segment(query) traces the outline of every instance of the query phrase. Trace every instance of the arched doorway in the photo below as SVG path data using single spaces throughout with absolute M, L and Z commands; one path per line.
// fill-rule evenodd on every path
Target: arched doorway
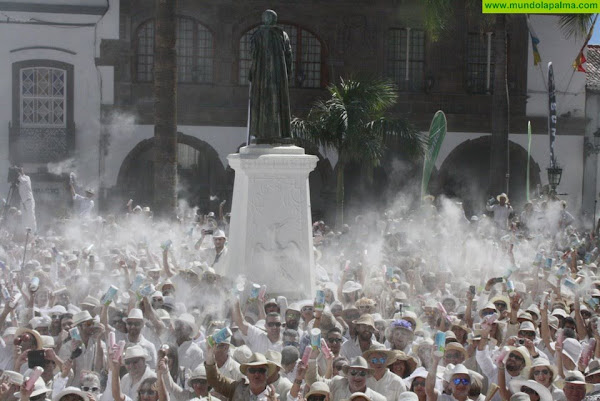
M 491 136 L 486 136 L 475 139 L 466 141 L 457 146 L 443 162 L 432 192 L 445 195 L 449 197 L 461 199 L 466 213 L 471 215 L 484 211 L 486 200 L 498 194 L 488 194 L 490 163 Z M 512 205 L 519 205 L 524 203 L 526 199 L 526 178 L 527 150 L 511 141 L 509 145 L 510 163 L 509 196 Z M 530 191 L 534 190 L 540 182 L 540 166 L 531 158 L 530 163 Z
M 217 211 L 219 200 L 229 198 L 233 188 L 228 184 L 224 167 L 215 149 L 207 143 L 195 137 L 178 133 L 178 198 L 186 200 L 190 206 L 198 206 L 202 212 Z M 139 142 L 130 152 L 122 163 L 117 180 L 117 186 L 120 194 L 125 198 L 129 197 L 134 200 L 134 204 L 152 204 L 154 187 L 153 183 L 154 163 L 153 147 L 154 137 Z

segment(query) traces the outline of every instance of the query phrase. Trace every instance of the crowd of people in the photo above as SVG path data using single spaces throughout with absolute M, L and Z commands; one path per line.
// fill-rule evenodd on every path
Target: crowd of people
M 302 299 L 289 299 L 249 277 L 228 277 L 223 274 L 227 260 L 228 215 L 223 215 L 223 202 L 218 214 L 199 215 L 193 210 L 182 210 L 177 223 L 154 220 L 149 209 L 130 204 L 125 216 L 96 216 L 91 192 L 82 197 L 72 192 L 80 207 L 71 220 L 56 221 L 51 230 L 37 232 L 13 225 L 0 225 L 0 283 L 2 311 L 0 315 L 0 401 L 154 401 L 221 400 L 394 401 L 571 401 L 592 400 L 600 390 L 600 277 L 597 270 L 598 240 L 593 229 L 586 232 L 567 211 L 566 203 L 550 198 L 526 204 L 521 214 L 513 210 L 505 193 L 487 203 L 488 213 L 468 218 L 459 202 L 427 196 L 418 210 L 408 210 L 400 199 L 385 213 L 365 212 L 335 232 L 321 220 L 313 225 L 317 293 Z

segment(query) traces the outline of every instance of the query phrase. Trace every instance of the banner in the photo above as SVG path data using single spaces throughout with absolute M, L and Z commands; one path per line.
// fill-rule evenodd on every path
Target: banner
M 556 160 L 554 150 L 554 145 L 556 134 L 556 124 L 557 120 L 556 111 L 556 100 L 554 80 L 554 76 L 553 71 L 552 62 L 548 62 L 548 94 L 549 98 L 548 127 L 549 138 L 550 148 L 550 167 L 554 168 L 556 164 Z
M 531 123 L 532 122 L 528 121 L 528 140 L 527 157 L 526 178 L 526 201 L 529 202 L 530 200 L 530 167 L 531 149 L 532 131 L 531 127 Z
M 427 194 L 427 190 L 431 174 L 433 170 L 440 149 L 446 134 L 447 124 L 445 114 L 440 110 L 435 113 L 430 126 L 428 141 L 428 148 L 425 156 L 421 190 L 421 199 Z

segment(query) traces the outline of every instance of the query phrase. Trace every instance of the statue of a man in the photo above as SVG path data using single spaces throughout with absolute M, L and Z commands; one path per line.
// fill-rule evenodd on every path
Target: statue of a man
M 251 83 L 250 106 L 250 122 L 249 133 L 256 138 L 256 144 L 291 144 L 290 133 L 290 124 L 291 120 L 288 81 L 292 64 L 292 50 L 289 38 L 282 28 L 276 25 L 277 15 L 273 10 L 266 10 L 262 15 L 262 24 L 253 34 L 250 40 L 252 59 L 249 75 Z

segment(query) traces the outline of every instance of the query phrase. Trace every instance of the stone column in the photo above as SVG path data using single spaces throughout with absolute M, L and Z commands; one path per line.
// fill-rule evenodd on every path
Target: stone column
M 284 146 L 254 145 L 241 148 L 239 154 L 230 154 L 228 158 L 230 166 L 235 170 L 235 177 L 229 236 L 227 273 L 231 278 L 244 273 L 248 280 L 254 283 L 267 285 L 267 292 L 272 295 L 284 295 L 290 299 L 312 299 L 314 295 L 314 283 L 315 277 L 310 197 L 308 175 L 316 166 L 318 157 L 305 154 L 304 149 L 294 146 Z

